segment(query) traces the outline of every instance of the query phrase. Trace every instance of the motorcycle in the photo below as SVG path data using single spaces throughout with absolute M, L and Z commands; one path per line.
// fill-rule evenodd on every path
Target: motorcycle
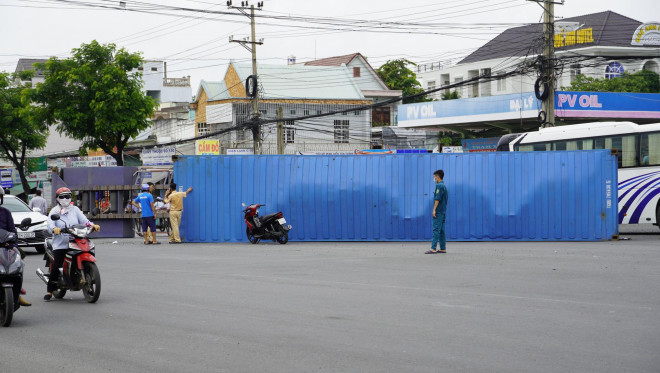
M 22 286 L 23 279 L 24 263 L 21 258 L 20 251 L 13 245 L 17 240 L 17 234 L 15 233 L 0 229 L 0 285 L 2 286 L 0 292 L 0 324 L 5 327 L 9 327 L 13 319 L 13 315 L 20 307 L 19 298 Z M 24 218 L 19 227 L 24 230 L 31 224 L 31 218 Z
M 95 252 L 95 245 L 87 236 L 92 233 L 93 229 L 92 225 L 78 224 L 70 226 L 64 227 L 60 233 L 68 233 L 70 238 L 69 242 L 69 246 L 63 263 L 63 267 L 59 269 L 60 273 L 59 279 L 57 285 L 57 289 L 52 292 L 53 296 L 58 299 L 63 298 L 68 290 L 73 291 L 77 291 L 82 290 L 85 300 L 90 303 L 94 303 L 98 300 L 101 290 L 101 280 L 99 271 L 96 265 Z M 36 272 L 39 278 L 47 284 L 51 273 L 57 269 L 53 267 L 54 256 L 51 241 L 48 241 L 45 257 L 46 261 L 46 265 L 49 269 L 49 274 L 44 273 L 39 267 Z M 50 218 L 54 221 L 61 219 L 59 214 L 53 214 Z
M 282 212 L 279 212 L 259 217 L 259 208 L 265 206 L 261 204 L 251 204 L 242 211 L 245 213 L 244 219 L 247 226 L 246 233 L 248 239 L 252 244 L 256 244 L 262 239 L 269 239 L 277 242 L 285 245 L 288 241 L 288 233 L 292 226 L 287 224 Z M 247 205 L 242 204 L 243 208 Z

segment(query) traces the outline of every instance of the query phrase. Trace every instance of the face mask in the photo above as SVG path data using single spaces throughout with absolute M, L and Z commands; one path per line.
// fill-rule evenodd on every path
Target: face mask
M 59 202 L 60 206 L 65 207 L 69 206 L 71 202 L 71 199 L 69 198 L 65 199 L 58 199 L 58 204 Z

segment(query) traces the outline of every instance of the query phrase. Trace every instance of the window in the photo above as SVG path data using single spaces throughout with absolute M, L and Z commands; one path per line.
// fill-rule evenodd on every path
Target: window
M 596 138 L 598 139 L 594 139 L 594 149 L 606 149 L 605 144 L 605 138 Z
M 547 151 L 551 150 L 551 144 L 549 143 L 541 143 L 539 144 L 534 144 L 532 145 L 533 149 L 533 151 Z
M 197 126 L 197 135 L 200 136 L 204 135 L 209 133 L 210 131 L 208 124 L 204 122 L 205 123 L 198 123 Z
M 651 134 L 645 134 L 641 135 L 640 142 L 640 165 L 643 166 L 656 165 L 660 165 L 660 133 L 653 133 Z
M 573 64 L 575 65 L 571 65 L 570 72 L 570 80 L 571 84 L 580 74 L 581 76 L 581 65 L 577 64 Z
M 295 138 L 295 134 L 294 121 L 285 121 L 284 124 L 284 143 L 294 143 Z
M 617 149 L 618 165 L 619 168 L 626 167 L 633 167 L 637 165 L 637 159 L 636 140 L 634 135 L 628 135 L 626 136 L 617 136 L 594 139 L 594 149 Z
M 464 90 L 462 85 L 458 87 L 457 86 L 456 90 L 459 94 L 460 96 L 464 96 Z M 459 83 L 463 81 L 463 78 L 461 77 L 457 77 L 453 79 L 455 84 Z
M 342 112 L 342 115 L 348 115 L 348 112 Z
M 241 115 L 245 115 L 249 113 L 248 109 L 249 105 L 243 104 L 238 104 L 240 105 L 236 105 L 236 114 Z
M 372 125 L 375 127 L 382 126 L 386 126 L 390 124 L 391 117 L 390 113 L 390 109 L 389 105 L 384 107 L 377 107 L 372 109 Z
M 498 92 L 502 92 L 506 90 L 506 77 L 502 77 L 498 79 L 497 80 L 497 90 Z
M 636 140 L 634 135 L 630 135 L 626 136 L 618 136 L 612 137 L 612 147 L 618 149 L 618 157 L 619 167 L 633 167 L 637 166 L 636 152 Z
M 354 110 L 354 115 L 357 116 L 361 115 L 361 111 L 360 110 L 356 110 L 355 112 Z
M 265 109 L 261 109 L 260 112 L 263 116 L 266 116 L 267 114 L 267 110 Z
M 362 76 L 360 74 L 360 67 L 353 67 L 353 75 L 354 77 L 358 77 Z
M 293 115 L 297 114 L 296 113 L 296 111 L 297 110 L 294 109 L 290 110 L 290 114 Z
M 143 66 L 139 66 L 141 67 L 138 67 L 138 71 L 143 71 L 144 70 Z
M 321 115 L 322 113 L 322 111 L 321 110 L 317 110 L 317 115 Z
M 550 143 L 534 143 L 536 144 L 516 145 L 515 147 L 516 151 L 550 151 L 552 147 Z
M 151 67 L 151 71 L 154 72 L 158 71 L 158 68 L 156 67 Z
M 248 131 L 244 129 L 240 129 L 236 131 L 236 138 L 237 142 L 241 142 L 246 141 L 247 137 L 246 135 Z
M 305 115 L 309 115 L 310 113 L 310 111 L 308 110 L 304 110 L 303 113 Z
M 552 150 L 566 150 L 570 151 L 573 150 L 587 150 L 592 149 L 592 139 L 580 139 L 582 140 L 577 140 L 557 141 L 552 144 Z
M 605 72 L 605 78 L 609 79 L 613 79 L 621 76 L 624 72 L 624 68 L 620 63 L 615 61 L 607 65 Z
M 434 81 L 428 81 L 427 86 L 427 88 L 428 90 L 435 89 L 436 85 L 436 82 Z
M 349 143 L 349 120 L 334 120 L 334 143 Z
M 565 150 L 567 150 L 567 142 L 565 141 L 554 142 L 553 145 L 552 150 L 560 151 Z
M 566 147 L 564 150 L 589 150 L 593 148 L 593 140 L 591 139 L 582 139 L 580 140 L 573 140 L 565 141 Z

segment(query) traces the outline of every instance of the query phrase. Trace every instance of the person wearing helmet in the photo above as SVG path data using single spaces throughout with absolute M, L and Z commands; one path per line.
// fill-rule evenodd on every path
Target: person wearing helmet
M 150 186 L 147 184 L 141 184 L 142 192 L 131 203 L 137 207 L 141 207 L 142 224 L 142 228 L 144 239 L 144 244 L 160 244 L 156 238 L 156 229 L 155 214 L 156 210 L 154 204 L 154 199 L 150 192 Z M 151 234 L 147 232 L 149 227 Z M 149 237 L 151 235 L 151 243 Z
M 4 195 L 5 193 L 4 188 L 0 187 L 0 229 L 17 234 L 17 233 L 11 212 L 7 209 L 1 206 L 4 202 Z M 21 296 L 19 296 L 19 301 L 21 306 L 31 306 L 31 304 Z M 22 261 L 25 257 L 25 253 L 19 248 L 15 242 L 11 245 L 15 248 L 18 249 L 21 255 Z M 25 290 L 21 288 L 21 294 L 25 294 Z
M 57 283 L 60 273 L 59 268 L 61 268 L 69 245 L 69 234 L 62 233 L 62 229 L 76 224 L 84 224 L 93 227 L 95 231 L 99 231 L 101 226 L 92 224 L 85 216 L 79 208 L 72 203 L 72 192 L 68 188 L 64 187 L 56 190 L 56 206 L 52 208 L 49 214 L 48 224 L 48 228 L 54 235 L 52 241 L 53 258 L 52 269 L 47 286 L 47 292 L 44 297 L 44 301 L 50 301 L 52 297 L 52 291 L 57 290 Z M 58 214 L 61 219 L 54 221 L 49 218 L 54 214 Z

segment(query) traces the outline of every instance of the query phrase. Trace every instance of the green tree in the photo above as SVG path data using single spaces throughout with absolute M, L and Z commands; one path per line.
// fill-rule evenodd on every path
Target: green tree
M 0 156 L 9 160 L 16 167 L 26 196 L 30 190 L 26 175 L 26 158 L 32 150 L 44 148 L 49 133 L 48 127 L 38 116 L 37 108 L 31 104 L 27 98 L 33 89 L 31 87 L 15 84 L 16 77 L 5 73 L 0 73 Z
M 642 70 L 633 74 L 625 73 L 621 76 L 613 79 L 588 77 L 583 75 L 578 75 L 569 87 L 563 87 L 564 89 L 574 91 L 612 92 L 650 93 L 656 93 L 660 92 L 660 79 L 658 74 L 648 70 Z
M 416 74 L 406 66 L 410 65 L 415 66 L 417 65 L 405 59 L 398 59 L 396 60 L 390 60 L 386 63 L 378 68 L 377 73 L 380 77 L 390 89 L 401 90 L 404 97 L 425 92 L 416 78 Z M 404 99 L 403 104 L 411 103 L 433 101 L 426 96 L 421 96 L 410 99 Z
M 459 95 L 458 91 L 454 90 L 454 91 L 442 93 L 441 98 L 441 100 L 448 100 L 459 99 L 460 97 L 460 93 Z
M 123 165 L 122 153 L 128 141 L 150 126 L 149 119 L 154 113 L 154 101 L 142 91 L 142 81 L 140 72 L 130 72 L 143 64 L 143 59 L 139 53 L 130 53 L 123 48 L 117 50 L 115 44 L 100 45 L 96 40 L 72 51 L 72 58 L 61 60 L 52 58 L 45 63 L 36 66 L 44 71 L 45 82 L 38 85 L 34 99 L 42 105 L 44 117 L 49 124 L 54 124 L 58 132 L 83 142 L 79 152 L 83 154 L 88 150 L 101 149 L 114 158 L 119 166 Z

